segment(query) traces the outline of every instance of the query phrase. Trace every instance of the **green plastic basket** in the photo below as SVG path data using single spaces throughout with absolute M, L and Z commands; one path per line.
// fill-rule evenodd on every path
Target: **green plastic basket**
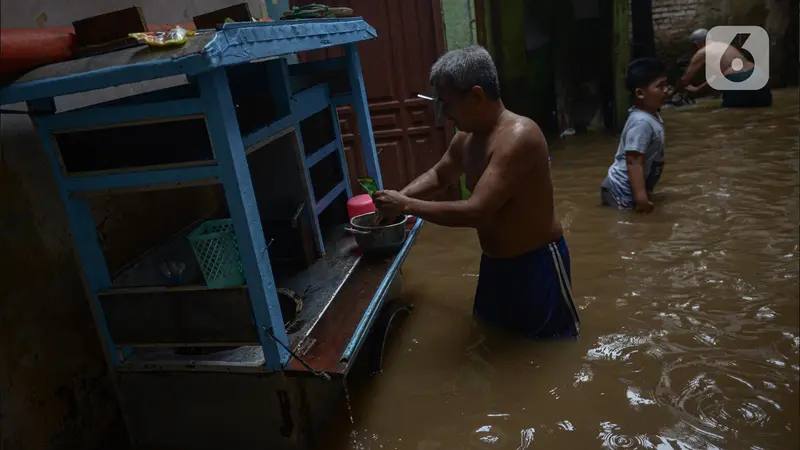
M 245 282 L 241 265 L 232 219 L 206 221 L 200 225 L 187 236 L 202 272 L 208 288 L 222 288 L 243 285 Z

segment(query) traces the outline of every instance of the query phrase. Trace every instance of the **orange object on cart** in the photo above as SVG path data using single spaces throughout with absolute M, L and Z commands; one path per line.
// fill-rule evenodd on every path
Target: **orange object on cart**
M 71 59 L 77 49 L 74 28 L 69 26 L 67 27 L 33 28 L 6 28 L 0 29 L 0 75 L 6 75 L 22 73 L 37 67 Z M 181 23 L 148 25 L 148 30 L 166 32 L 176 26 L 180 26 L 188 30 L 197 30 L 193 22 L 179 22 Z M 263 18 L 259 21 L 271 21 L 271 18 Z

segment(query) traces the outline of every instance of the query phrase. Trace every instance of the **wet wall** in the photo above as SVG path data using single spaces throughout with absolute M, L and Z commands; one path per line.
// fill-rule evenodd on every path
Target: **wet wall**
M 3 115 L 0 119 L 0 447 L 4 450 L 93 449 L 118 419 L 118 407 L 114 390 L 90 313 L 79 270 L 72 252 L 72 244 L 63 207 L 58 197 L 52 171 L 27 116 Z M 151 239 L 156 239 L 176 226 L 153 219 L 152 212 L 181 205 L 187 216 L 202 214 L 202 205 L 213 201 L 213 193 L 193 194 L 186 190 L 149 202 L 131 197 L 115 204 L 102 201 L 95 202 L 94 213 L 118 242 L 108 242 L 117 252 L 108 258 L 124 261 L 147 245 L 145 241 L 130 246 L 125 237 L 136 231 Z M 78 19 L 127 7 L 132 3 L 118 0 L 95 2 L 84 0 L 4 0 L 0 5 L 0 24 L 5 27 L 67 26 Z M 135 3 L 141 7 L 148 23 L 166 23 L 191 20 L 194 15 L 235 4 L 238 0 L 218 0 L 163 2 L 152 0 L 141 0 Z M 123 86 L 57 100 L 58 109 L 68 109 L 174 84 L 179 80 L 166 79 L 151 83 Z M 266 15 L 265 2 L 250 1 L 252 14 Z M 24 105 L 14 105 L 7 108 L 24 110 Z

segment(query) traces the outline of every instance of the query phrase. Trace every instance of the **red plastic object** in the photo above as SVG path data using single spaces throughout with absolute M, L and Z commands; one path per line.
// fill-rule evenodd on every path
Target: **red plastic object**
M 370 196 L 366 194 L 362 194 L 352 197 L 347 203 L 348 215 L 350 219 L 357 216 L 377 211 L 376 208 Z
M 0 75 L 19 73 L 40 66 L 71 59 L 75 46 L 75 35 L 72 27 L 56 27 L 52 28 L 5 28 L 0 31 Z

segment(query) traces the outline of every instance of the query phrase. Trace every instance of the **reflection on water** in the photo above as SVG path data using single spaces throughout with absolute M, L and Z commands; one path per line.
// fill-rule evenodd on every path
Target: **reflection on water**
M 644 218 L 599 207 L 598 189 L 616 148 L 616 139 L 604 136 L 576 136 L 552 145 L 557 208 L 565 226 L 572 256 L 574 294 L 582 319 L 582 335 L 577 342 L 537 343 L 489 335 L 473 323 L 471 311 L 480 250 L 473 232 L 427 226 L 403 269 L 408 298 L 416 304 L 415 312 L 401 331 L 384 374 L 366 382 L 352 383 L 354 425 L 342 413 L 321 444 L 324 449 L 406 449 L 411 450 L 640 448 L 649 449 L 800 449 L 800 334 L 798 330 L 799 194 L 798 162 L 800 146 L 797 91 L 775 92 L 776 107 L 763 111 L 713 110 L 714 104 L 666 112 L 667 165 L 655 203 L 658 211 Z

